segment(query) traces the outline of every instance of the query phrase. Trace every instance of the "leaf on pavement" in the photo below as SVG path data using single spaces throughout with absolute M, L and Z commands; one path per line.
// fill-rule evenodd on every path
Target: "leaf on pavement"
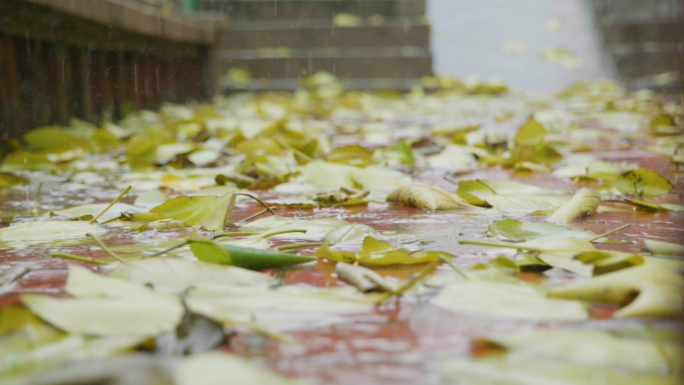
M 567 285 L 552 289 L 548 295 L 554 298 L 561 298 L 613 304 L 625 306 L 612 315 L 616 318 L 651 317 L 671 317 L 681 314 L 684 310 L 684 277 L 681 273 L 684 268 L 684 262 L 652 258 L 645 258 L 644 264 L 602 275 L 585 282 Z
M 630 195 L 656 197 L 669 193 L 674 187 L 669 181 L 656 172 L 649 169 L 640 169 L 629 171 L 620 176 L 616 182 L 616 187 L 621 193 Z
M 597 191 L 583 188 L 577 191 L 570 200 L 556 210 L 547 220 L 548 222 L 555 223 L 568 223 L 582 217 L 593 215 L 601 204 L 601 196 Z
M 156 293 L 148 288 L 119 279 L 102 277 L 95 274 L 86 269 L 69 264 L 69 275 L 65 290 L 73 298 L 64 299 L 32 294 L 21 295 L 21 300 L 31 311 L 58 328 L 73 334 L 116 337 L 149 337 L 174 330 L 183 315 L 183 307 L 176 298 Z
M 448 192 L 438 187 L 421 184 L 412 184 L 400 187 L 388 195 L 387 200 L 389 202 L 400 203 L 409 206 L 431 210 L 445 210 L 471 206 L 466 200 L 453 193 Z
M 596 234 L 587 230 L 576 230 L 545 223 L 527 223 L 512 219 L 503 219 L 491 223 L 488 228 L 488 233 L 490 237 L 497 237 L 502 240 L 506 240 L 516 242 L 526 241 L 541 238 L 567 238 L 590 239 L 595 238 Z
M 684 256 L 684 245 L 673 243 L 661 241 L 653 240 L 648 240 L 647 238 L 644 242 L 647 250 L 653 254 L 657 255 L 680 256 Z
M 195 257 L 202 261 L 235 266 L 251 270 L 261 270 L 271 268 L 277 268 L 289 266 L 315 261 L 316 258 L 301 256 L 274 251 L 243 247 L 217 243 L 208 239 L 192 238 L 187 240 L 191 250 Z
M 192 196 L 194 197 L 181 196 L 167 201 L 153 208 L 148 212 L 159 216 L 153 220 L 166 219 L 172 219 L 184 222 L 192 226 L 201 226 L 213 231 L 222 231 L 225 225 L 230 222 L 228 218 L 235 203 L 236 194 L 228 194 L 221 196 Z

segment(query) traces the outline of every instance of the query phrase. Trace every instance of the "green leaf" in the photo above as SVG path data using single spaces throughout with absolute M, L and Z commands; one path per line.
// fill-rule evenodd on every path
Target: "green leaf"
M 46 155 L 33 153 L 22 151 L 18 151 L 10 154 L 5 157 L 0 168 L 0 172 L 29 171 L 54 171 L 55 165 Z
M 152 214 L 157 214 L 157 218 L 152 220 L 167 219 L 173 219 L 184 222 L 192 226 L 203 226 L 209 230 L 216 231 L 222 231 L 225 225 L 230 222 L 228 218 L 235 203 L 236 194 L 227 194 L 222 196 L 181 196 L 165 202 L 149 211 Z
M 473 279 L 466 281 L 460 281 L 448 286 L 439 293 L 431 302 L 435 305 L 455 313 L 492 318 L 507 318 L 522 319 L 534 321 L 558 321 L 562 320 L 575 321 L 580 321 L 588 319 L 587 311 L 581 303 L 577 301 L 558 300 L 547 298 L 544 293 L 531 285 L 488 282 Z
M 193 261 L 176 258 L 148 258 L 139 260 L 129 260 L 124 264 L 120 264 L 110 273 L 109 277 L 122 279 L 142 285 L 150 284 L 157 288 L 171 289 L 175 292 L 180 292 L 198 283 L 212 285 L 260 286 L 269 284 L 274 281 L 270 276 L 237 267 L 199 261 Z
M 262 368 L 239 356 L 217 352 L 192 356 L 183 360 L 173 373 L 173 384 L 178 385 L 205 385 L 228 384 L 253 385 L 312 385 L 309 381 L 287 378 Z
M 139 195 L 134 202 L 134 206 L 142 207 L 148 209 L 153 208 L 169 200 L 169 196 L 161 191 L 157 190 L 152 190 Z
M 471 206 L 466 200 L 453 193 L 448 192 L 438 187 L 421 184 L 412 184 L 400 187 L 392 192 L 387 198 L 387 202 L 393 202 L 424 209 L 433 210 L 443 210 L 459 208 L 465 206 Z
M 444 252 L 430 251 L 416 251 L 412 252 L 406 249 L 397 247 L 388 242 L 377 240 L 370 236 L 365 236 L 361 249 L 355 254 L 353 252 L 341 251 L 330 248 L 328 243 L 325 243 L 316 250 L 315 256 L 337 262 L 352 263 L 358 262 L 367 265 L 415 264 L 428 262 L 439 261 L 441 256 L 452 258 L 450 254 Z
M 568 223 L 582 217 L 593 215 L 601 204 L 601 196 L 597 191 L 583 188 L 577 191 L 570 200 L 556 210 L 547 220 L 548 222 L 555 223 Z
M 633 199 L 629 199 L 625 198 L 625 202 L 626 201 L 635 205 L 642 208 L 659 211 L 684 212 L 684 205 L 668 203 L 656 203 Z
M 505 219 L 496 221 L 489 225 L 488 230 L 489 236 L 509 241 L 518 242 L 542 238 L 567 238 L 590 239 L 596 237 L 596 234 L 587 230 L 576 230 L 545 223 L 526 223 L 512 219 Z
M 73 296 L 67 299 L 30 294 L 20 296 L 22 303 L 37 315 L 58 328 L 73 334 L 119 337 L 152 337 L 164 332 L 173 331 L 183 315 L 183 307 L 176 298 L 156 293 L 145 287 L 118 279 L 101 277 L 83 268 L 69 264 L 69 277 L 64 291 Z
M 14 186 L 20 185 L 24 185 L 28 182 L 22 178 L 16 176 L 10 173 L 0 173 L 0 189 L 8 188 Z
M 519 129 L 515 137 L 515 143 L 518 145 L 531 142 L 535 143 L 542 139 L 547 133 L 546 129 L 538 122 L 533 118 L 535 117 L 530 117 L 526 123 Z
M 664 195 L 670 192 L 674 187 L 669 181 L 656 172 L 649 169 L 642 168 L 640 169 L 629 171 L 619 177 L 616 183 L 616 187 L 621 193 L 626 194 L 640 196 L 647 196 L 654 197 Z
M 205 239 L 193 238 L 188 240 L 191 250 L 195 257 L 202 261 L 230 265 L 252 270 L 259 270 L 284 267 L 315 261 L 316 258 L 307 257 L 273 251 L 242 247 L 223 244 L 218 244 L 211 240 Z
M 585 282 L 576 283 L 552 289 L 548 294 L 552 297 L 613 304 L 625 306 L 612 315 L 616 318 L 649 317 L 671 317 L 682 314 L 684 307 L 684 279 L 680 272 L 684 267 L 684 262 L 652 258 L 645 258 L 644 264 L 602 275 Z
M 479 180 L 472 180 L 460 181 L 457 194 L 465 199 L 470 203 L 474 205 L 488 207 L 494 207 L 498 210 L 507 213 L 531 213 L 537 211 L 545 211 L 552 210 L 566 203 L 569 199 L 565 191 L 548 189 L 521 183 L 509 181 L 494 182 Z

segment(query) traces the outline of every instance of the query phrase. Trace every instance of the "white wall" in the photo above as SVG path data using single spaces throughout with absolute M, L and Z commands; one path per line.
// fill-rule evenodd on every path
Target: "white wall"
M 601 38 L 594 26 L 593 15 L 588 0 L 428 0 L 428 17 L 432 27 L 431 47 L 434 60 L 434 72 L 461 77 L 475 75 L 485 78 L 496 77 L 506 82 L 514 88 L 541 91 L 557 91 L 580 79 L 599 79 L 613 77 L 613 71 L 609 56 L 602 52 Z M 581 63 L 578 67 L 570 69 L 541 59 L 538 54 L 540 48 L 567 47 L 579 56 Z M 518 41 L 526 45 L 526 52 L 519 55 L 508 54 L 503 50 L 504 43 L 510 40 Z M 543 26 L 546 21 L 556 18 L 560 23 L 560 29 L 554 33 L 547 32 Z

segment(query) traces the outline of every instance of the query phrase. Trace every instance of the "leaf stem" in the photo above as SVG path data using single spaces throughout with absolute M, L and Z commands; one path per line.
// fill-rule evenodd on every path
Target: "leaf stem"
M 442 261 L 446 263 L 459 275 L 466 280 L 467 280 L 471 279 L 466 275 L 464 271 L 457 266 L 450 260 L 442 255 L 438 256 Z
M 385 293 L 374 301 L 377 305 L 381 303 L 395 295 L 400 295 L 407 291 L 433 271 L 437 267 L 438 263 L 437 261 L 432 262 L 422 270 L 415 276 L 410 279 L 397 289 L 392 292 Z
M 539 252 L 550 251 L 548 250 L 544 250 L 537 248 L 518 245 L 490 242 L 483 241 L 465 240 L 460 240 L 458 244 L 464 244 L 477 245 L 497 247 L 508 248 L 520 250 L 526 250 L 535 252 Z
M 94 240 L 98 245 L 101 248 L 110 256 L 118 261 L 122 263 L 126 263 L 126 261 L 122 258 L 116 254 L 103 243 L 98 237 L 91 233 L 87 233 L 86 236 L 87 236 Z
M 265 209 L 269 211 L 272 215 L 276 215 L 274 211 L 264 202 L 260 199 L 256 197 L 246 193 L 236 193 L 237 196 L 245 196 L 249 197 L 253 199 L 265 207 Z
M 277 142 L 287 149 L 291 151 L 295 154 L 299 156 L 308 162 L 311 162 L 315 160 L 299 150 L 295 148 L 283 141 L 279 139 L 275 139 Z
M 129 185 L 120 195 L 116 198 L 101 212 L 89 222 L 91 224 L 96 223 L 99 218 L 104 214 L 126 194 L 131 190 L 132 186 Z
M 211 239 L 217 239 L 225 237 L 240 236 L 256 235 L 261 234 L 258 232 L 226 232 L 228 233 L 223 233 L 214 235 Z
M 88 263 L 100 265 L 109 265 L 110 263 L 105 261 L 93 259 L 94 258 L 83 257 L 75 255 L 64 253 L 58 252 L 57 252 L 49 254 L 53 257 L 55 257 L 67 259 Z
M 475 180 L 484 186 L 488 189 L 494 194 L 496 195 L 498 193 L 486 183 L 482 180 L 481 179 L 477 179 Z
M 320 246 L 324 243 L 320 242 L 316 242 L 314 243 L 299 243 L 283 245 L 276 248 L 279 251 L 292 250 L 300 248 L 309 247 Z
M 43 187 L 44 181 L 41 181 L 37 189 L 36 195 L 33 207 L 31 211 L 31 213 L 35 215 L 37 212 L 37 210 Z
M 247 222 L 260 216 L 270 211 L 273 212 L 267 208 L 248 217 L 244 219 L 237 221 L 238 222 Z M 277 208 L 278 207 L 274 208 L 277 209 Z
M 605 237 L 625 229 L 631 226 L 631 224 L 627 224 L 597 236 L 593 238 L 589 239 L 589 242 L 593 242 L 597 240 Z
M 188 242 L 187 239 L 179 244 L 172 246 L 168 248 L 155 253 L 148 256 L 146 257 L 156 257 L 174 250 L 185 246 L 189 243 Z

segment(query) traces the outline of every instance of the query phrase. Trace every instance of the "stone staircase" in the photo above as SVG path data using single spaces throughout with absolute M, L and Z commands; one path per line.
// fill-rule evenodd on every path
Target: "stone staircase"
M 229 19 L 229 26 L 221 31 L 214 51 L 215 71 L 224 75 L 229 68 L 244 68 L 250 72 L 252 81 L 247 84 L 229 86 L 227 91 L 238 89 L 253 90 L 289 90 L 298 88 L 301 78 L 324 70 L 339 77 L 348 89 L 409 89 L 420 77 L 432 74 L 432 59 L 430 51 L 430 28 L 425 17 L 425 0 L 200 0 L 200 8 L 205 12 L 219 12 Z
M 681 80 L 684 76 L 684 0 L 592 0 L 598 24 L 603 33 L 606 47 L 613 59 L 618 75 L 629 84 L 639 87 L 669 88 L 653 80 L 653 76 L 667 72 L 679 74 Z M 684 84 L 680 81 L 678 85 L 674 83 L 668 87 L 681 90 Z

